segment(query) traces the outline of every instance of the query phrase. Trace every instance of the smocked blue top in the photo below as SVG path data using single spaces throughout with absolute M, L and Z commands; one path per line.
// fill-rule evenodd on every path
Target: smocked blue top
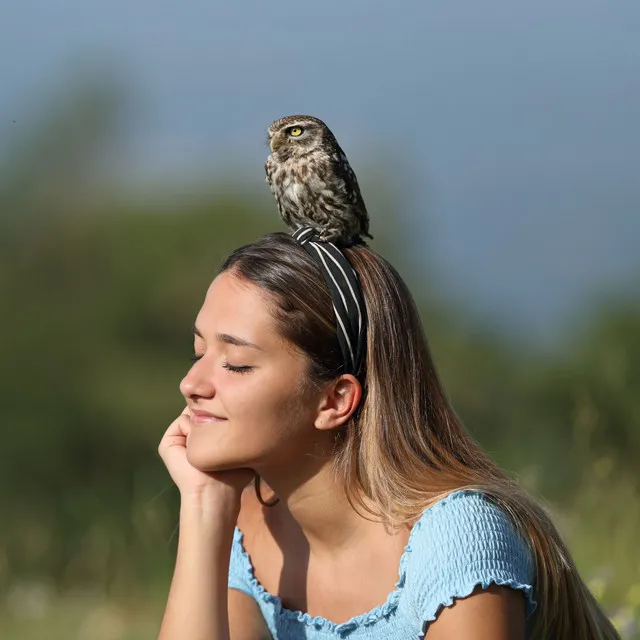
M 429 623 L 434 620 L 441 608 L 452 605 L 455 598 L 467 597 L 478 586 L 486 588 L 493 583 L 524 591 L 526 599 L 527 628 L 531 627 L 531 613 L 535 610 L 534 589 L 535 569 L 531 552 L 504 512 L 480 493 L 461 489 L 452 493 L 426 510 L 413 527 L 399 565 L 399 580 L 384 604 L 342 623 L 336 623 L 319 616 L 313 617 L 306 612 L 287 610 L 278 597 L 267 592 L 255 577 L 251 561 L 243 546 L 243 533 L 236 527 L 232 547 L 228 587 L 243 591 L 257 602 L 274 640 L 325 640 L 338 638 L 382 640 L 409 640 L 423 638 Z

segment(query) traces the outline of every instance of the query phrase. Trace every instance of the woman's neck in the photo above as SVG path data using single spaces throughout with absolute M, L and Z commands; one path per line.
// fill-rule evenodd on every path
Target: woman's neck
M 317 557 L 326 557 L 339 556 L 356 544 L 361 544 L 363 539 L 380 532 L 381 524 L 369 520 L 358 514 L 348 500 L 344 489 L 337 479 L 332 467 L 331 461 L 327 460 L 310 474 L 309 466 L 297 480 L 288 468 L 287 478 L 268 475 L 264 479 L 281 500 L 277 508 L 284 519 L 291 518 L 297 525 L 308 542 L 311 553 Z

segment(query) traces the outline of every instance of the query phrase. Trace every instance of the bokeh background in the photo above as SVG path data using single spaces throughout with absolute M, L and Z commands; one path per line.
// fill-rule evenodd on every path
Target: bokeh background
M 161 434 L 182 406 L 177 385 L 190 364 L 192 324 L 214 270 L 231 250 L 269 231 L 283 229 L 263 179 L 266 128 L 272 120 L 294 112 L 320 116 L 333 128 L 357 172 L 372 217 L 373 245 L 398 266 L 418 301 L 439 368 L 457 410 L 482 444 L 550 509 L 582 572 L 627 640 L 639 637 L 640 607 L 640 189 L 640 5 L 636 0 L 430 1 L 326 0 L 320 4 L 263 0 L 167 2 L 160 0 L 0 0 L 0 15 L 0 637 L 4 639 L 145 640 L 157 637 L 175 553 L 178 497 L 155 451 Z

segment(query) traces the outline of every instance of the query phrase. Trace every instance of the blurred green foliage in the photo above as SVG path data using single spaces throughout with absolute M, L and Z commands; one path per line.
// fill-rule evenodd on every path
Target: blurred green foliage
M 4 425 L 0 455 L 0 631 L 3 638 L 155 638 L 172 568 L 178 498 L 155 451 L 163 431 L 182 406 L 177 384 L 190 364 L 192 323 L 215 269 L 231 250 L 281 226 L 272 204 L 219 185 L 204 188 L 187 200 L 166 200 L 164 191 L 146 199 L 127 199 L 96 185 L 92 169 L 117 126 L 118 94 L 101 86 L 85 89 L 44 114 L 41 127 L 9 149 L 0 178 L 0 397 Z M 437 363 L 454 404 L 476 438 L 531 491 L 547 501 L 584 574 L 628 638 L 636 637 L 640 614 L 640 503 L 637 468 L 640 448 L 640 299 L 604 300 L 554 352 L 538 350 L 464 318 L 442 298 L 417 296 Z M 412 273 L 400 248 L 403 231 L 397 218 L 376 246 L 412 283 L 427 275 Z

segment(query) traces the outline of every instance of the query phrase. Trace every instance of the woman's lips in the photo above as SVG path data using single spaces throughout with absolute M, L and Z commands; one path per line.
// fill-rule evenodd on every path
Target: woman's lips
M 199 411 L 191 411 L 191 420 L 194 424 L 198 424 L 215 423 L 224 421 L 227 419 L 207 412 Z

